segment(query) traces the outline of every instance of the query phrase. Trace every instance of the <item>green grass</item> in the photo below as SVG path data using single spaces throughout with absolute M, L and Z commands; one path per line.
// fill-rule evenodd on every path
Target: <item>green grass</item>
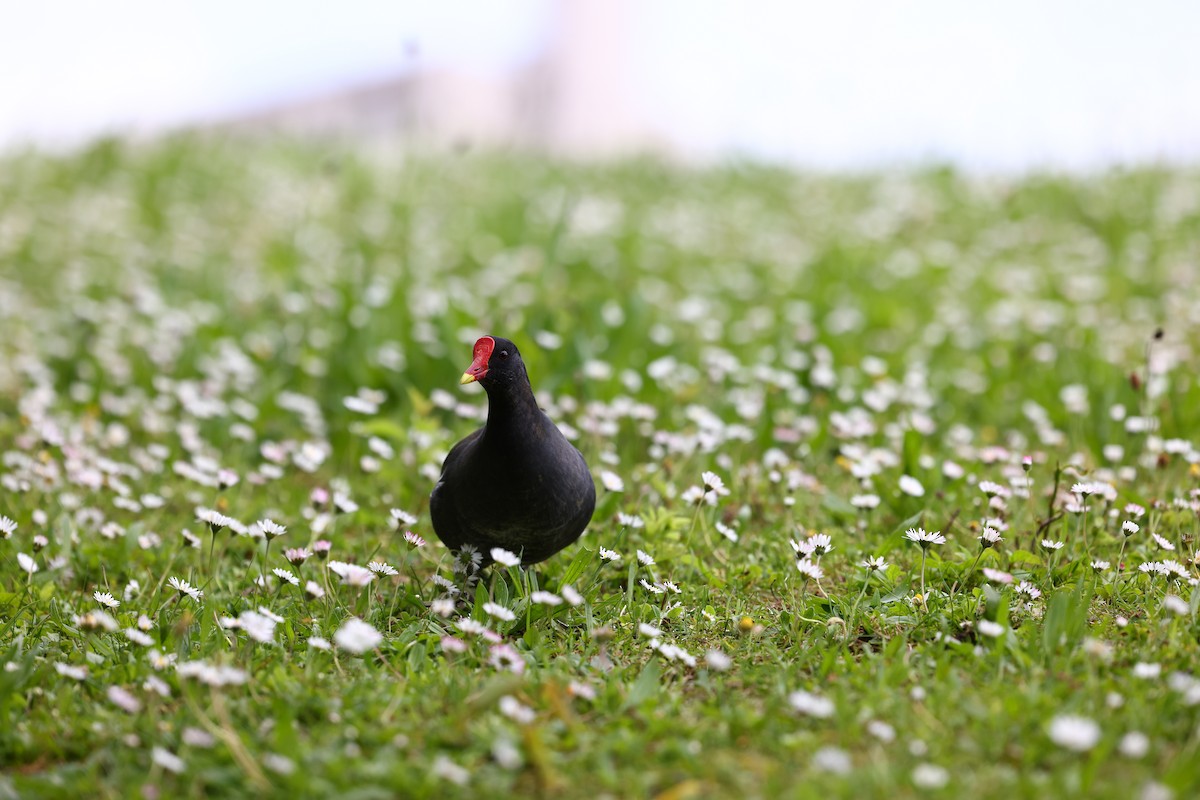
M 1131 796 L 1199 792 L 1196 565 L 1200 406 L 1195 329 L 1200 317 L 1200 173 L 1149 169 L 1085 177 L 970 178 L 945 169 L 890 176 L 801 174 L 750 164 L 695 171 L 647 160 L 593 167 L 504 155 L 421 156 L 277 143 L 180 138 L 141 147 L 110 140 L 70 155 L 10 154 L 0 165 L 0 511 L 19 525 L 0 546 L 0 796 L 602 797 Z M 428 527 L 427 498 L 444 452 L 477 425 L 483 397 L 456 386 L 474 338 L 487 332 L 518 341 L 544 407 L 570 428 L 593 469 L 620 477 L 624 491 L 602 491 L 593 523 L 579 544 L 530 571 L 494 569 L 444 617 L 431 608 L 452 560 Z M 334 561 L 395 567 L 363 588 L 346 585 L 318 558 L 292 567 L 283 550 L 329 539 Z M 197 507 L 215 508 L 248 526 L 268 517 L 289 530 L 271 543 L 197 522 Z M 383 635 L 365 654 L 318 647 L 356 615 Z M 791 544 L 819 531 L 832 537 L 819 582 L 802 575 Z M 281 619 L 262 643 L 221 622 L 262 607 Z M 240 669 L 244 682 L 212 687 L 182 664 Z M 1071 511 L 1073 485 L 1096 480 L 1110 488 L 1083 513 Z M 710 470 L 729 488 L 714 506 L 687 500 Z M 391 523 L 390 508 L 418 514 L 416 548 Z M 343 401 L 365 389 L 382 393 L 377 414 L 354 412 Z M 978 535 L 988 517 L 1008 525 L 998 547 L 981 551 Z M 561 593 L 567 583 L 583 597 L 580 605 L 535 603 L 534 591 Z M 1033 484 L 990 510 L 981 480 L 1017 489 Z M 924 562 L 905 530 L 941 531 Z M 1065 716 L 1093 721 L 1095 737 L 1061 735 Z M 120 599 L 106 632 L 94 591 Z M 340 512 L 312 492 L 343 493 L 358 509 Z M 1136 534 L 1122 535 L 1127 503 L 1143 505 Z M 1138 569 L 1167 558 L 1180 565 L 1174 578 Z M 199 603 L 170 588 L 170 577 L 204 590 Z M 282 585 L 270 569 L 292 569 L 301 586 Z M 901 475 L 918 479 L 923 496 L 901 492 Z M 889 564 L 872 576 L 859 563 L 871 555 Z M 237 475 L 233 487 L 215 486 L 218 467 Z M 461 630 L 469 616 L 498 640 Z M 513 612 L 509 622 L 484 611 L 490 601 Z M 866 493 L 880 500 L 872 511 L 851 504 Z M 143 614 L 148 639 L 125 633 Z

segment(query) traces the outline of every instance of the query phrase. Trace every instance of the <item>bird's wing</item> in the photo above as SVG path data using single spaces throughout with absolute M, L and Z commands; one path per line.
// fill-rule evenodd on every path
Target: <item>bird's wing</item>
M 460 528 L 459 514 L 456 507 L 457 503 L 452 497 L 453 491 L 448 492 L 447 478 L 459 472 L 462 463 L 470 454 L 483 432 L 482 427 L 454 445 L 444 460 L 441 475 L 430 496 L 430 507 L 431 521 L 435 531 L 445 544 L 452 549 L 456 549 L 462 545 L 464 535 Z
M 473 448 L 482 435 L 485 429 L 480 428 L 455 444 L 444 459 L 441 474 L 443 480 L 448 473 L 454 472 L 461 462 Z

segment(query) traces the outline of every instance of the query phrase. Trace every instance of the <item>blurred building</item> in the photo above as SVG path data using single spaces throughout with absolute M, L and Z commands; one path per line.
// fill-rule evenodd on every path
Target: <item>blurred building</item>
M 1134 4 L 1105 0 L 1021 0 L 822 3 L 818 0 L 654 0 L 515 0 L 426 3 L 356 0 L 322 4 L 128 0 L 116 5 L 63 0 L 61 4 L 14 4 L 0 31 L 0 150 L 13 145 L 72 146 L 99 135 L 150 135 L 194 125 L 312 134 L 385 137 L 442 145 L 509 145 L 573 156 L 650 150 L 701 159 L 751 157 L 826 169 L 855 169 L 949 162 L 973 169 L 1098 168 L 1124 163 L 1195 163 L 1200 155 L 1200 50 L 1193 41 L 1200 26 L 1200 4 L 1155 0 Z
M 234 129 L 275 131 L 298 135 L 392 137 L 429 144 L 509 146 L 572 155 L 604 155 L 649 147 L 653 140 L 630 106 L 628 59 L 622 58 L 633 23 L 633 13 L 628 0 L 572 0 L 555 5 L 550 37 L 544 49 L 529 62 L 502 73 L 419 67 L 419 53 L 414 59 L 416 67 L 404 75 L 260 110 L 228 122 Z

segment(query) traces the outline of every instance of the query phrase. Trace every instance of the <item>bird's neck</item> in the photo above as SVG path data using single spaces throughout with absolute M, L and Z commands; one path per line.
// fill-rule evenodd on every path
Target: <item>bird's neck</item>
M 536 429 L 542 413 L 538 405 L 528 382 L 519 382 L 512 385 L 497 388 L 489 394 L 489 406 L 486 435 L 490 438 L 495 437 L 507 438 L 511 434 L 519 435 L 524 432 Z

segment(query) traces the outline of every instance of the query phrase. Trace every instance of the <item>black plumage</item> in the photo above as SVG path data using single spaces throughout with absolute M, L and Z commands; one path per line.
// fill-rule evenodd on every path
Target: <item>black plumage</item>
M 463 376 L 460 383 L 479 382 L 487 392 L 489 404 L 487 424 L 457 443 L 445 458 L 440 478 L 429 500 L 434 533 L 453 551 L 469 545 L 481 551 L 485 565 L 491 562 L 490 549 L 497 547 L 519 554 L 524 564 L 540 563 L 579 538 L 593 515 L 596 495 L 594 483 L 584 458 L 537 405 L 521 355 L 512 341 L 487 335 L 476 342 L 471 366 Z

